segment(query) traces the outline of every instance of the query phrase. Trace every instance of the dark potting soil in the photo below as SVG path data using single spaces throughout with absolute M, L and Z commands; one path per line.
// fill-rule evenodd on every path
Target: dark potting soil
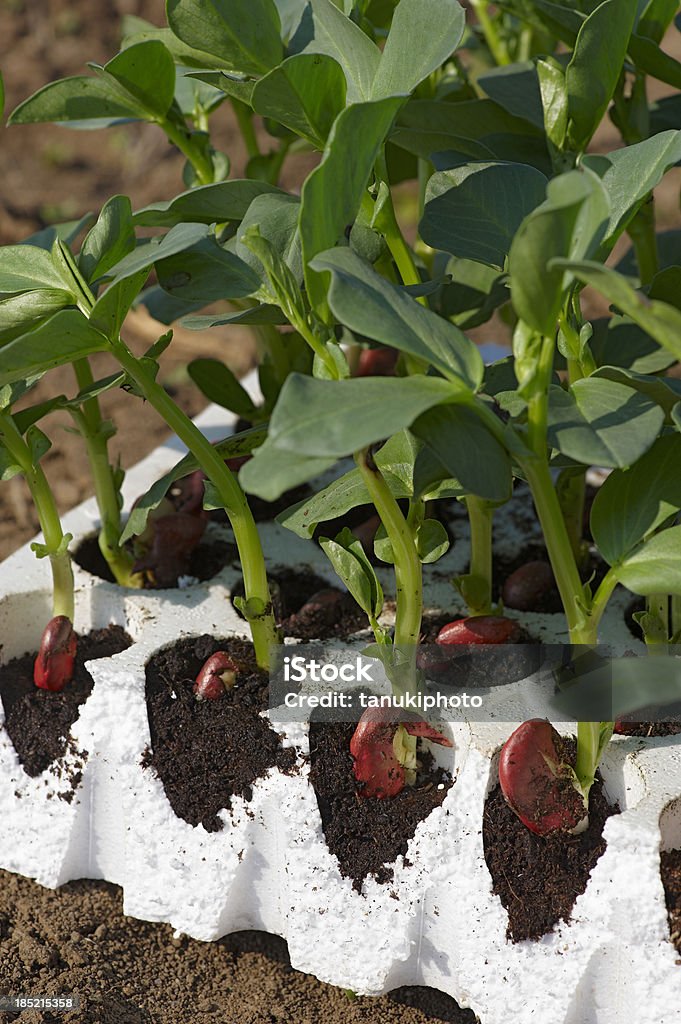
M 239 796 L 250 801 L 253 783 L 275 765 L 280 771 L 291 771 L 295 762 L 295 750 L 281 748 L 279 736 L 259 713 L 268 707 L 268 675 L 256 666 L 250 642 L 232 639 L 221 641 L 205 635 L 180 641 L 154 655 L 146 666 L 146 697 L 151 736 L 151 748 L 145 753 L 143 764 L 157 772 L 175 814 L 194 826 L 202 824 L 208 832 L 219 831 L 223 826 L 217 812 L 231 806 L 232 797 Z M 234 687 L 217 700 L 197 701 L 192 691 L 193 683 L 204 662 L 217 650 L 226 650 L 242 667 Z
M 588 829 L 579 835 L 538 836 L 528 830 L 507 804 L 498 784 L 486 799 L 483 820 L 483 842 L 486 862 L 492 878 L 493 890 L 499 897 L 508 914 L 507 937 L 516 943 L 524 939 L 537 939 L 551 930 L 560 920 L 569 921 L 577 897 L 585 891 L 590 873 L 607 846 L 602 834 L 606 819 L 620 809 L 609 804 L 603 792 L 602 781 L 597 778 L 590 795 Z
M 78 717 L 80 706 L 86 702 L 94 685 L 91 676 L 84 666 L 85 661 L 112 656 L 128 648 L 133 642 L 120 626 L 112 625 L 106 628 L 92 631 L 88 635 L 78 637 L 77 654 L 73 679 L 60 694 L 37 688 L 33 681 L 33 668 L 36 654 L 28 654 L 12 660 L 0 669 L 0 693 L 5 713 L 5 726 L 24 770 L 31 778 L 39 775 L 62 757 L 73 740 L 69 738 L 71 727 Z M 70 790 L 61 796 L 70 802 L 83 776 L 77 768 L 66 781 L 70 783 Z M 77 753 L 81 759 L 87 758 L 87 751 Z M 56 764 L 54 773 L 63 778 Z
M 311 596 L 320 591 L 334 589 L 327 581 L 310 570 L 300 570 L 285 568 L 269 573 L 275 617 L 277 624 L 285 636 L 304 640 L 318 640 L 342 639 L 369 627 L 368 619 L 348 592 L 338 591 L 340 596 L 337 603 L 317 606 L 301 610 Z M 234 588 L 232 597 L 242 597 L 244 593 L 243 579 Z
M 174 934 L 171 925 L 145 922 L 123 915 L 122 890 L 103 881 L 71 881 L 53 892 L 10 872 L 0 872 L 0 977 L 4 993 L 80 996 L 81 1009 L 68 1012 L 24 1011 L 19 1015 L 0 1014 L 0 1018 L 33 1024 L 438 1024 L 475 1024 L 475 1015 L 438 990 L 416 987 L 397 989 L 386 996 L 350 998 L 346 992 L 292 969 L 285 940 L 262 932 L 239 932 L 209 944 Z
M 681 955 L 681 848 L 668 851 L 662 851 L 660 858 L 660 871 L 664 890 L 669 924 L 670 938 L 677 950 Z M 676 962 L 681 965 L 681 960 Z
M 359 796 L 349 747 L 356 725 L 352 723 L 313 723 L 310 727 L 310 780 L 315 790 L 328 849 L 338 858 L 341 874 L 352 879 L 354 889 L 360 893 L 366 877 L 371 874 L 382 884 L 390 882 L 394 875 L 393 865 L 398 856 L 406 856 L 408 844 L 420 822 L 426 819 L 432 810 L 441 804 L 453 782 L 448 773 L 437 767 L 431 754 L 424 748 L 419 751 L 420 768 L 415 786 L 406 786 L 396 797 L 385 799 L 367 799 Z
M 203 582 L 211 579 L 227 565 L 238 557 L 236 545 L 222 540 L 203 539 L 191 553 L 187 575 Z M 83 539 L 72 554 L 73 560 L 84 570 L 101 579 L 111 583 L 115 582 L 109 567 L 100 550 L 97 535 L 93 534 Z M 158 589 L 147 583 L 144 589 Z M 177 579 L 172 586 L 177 587 Z

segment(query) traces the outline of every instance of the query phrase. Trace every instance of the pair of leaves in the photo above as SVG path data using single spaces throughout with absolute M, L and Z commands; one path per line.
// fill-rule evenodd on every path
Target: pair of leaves
M 363 31 L 330 0 L 310 0 L 290 47 L 296 52 L 324 54 L 335 59 L 346 72 L 348 104 L 375 101 L 399 94 L 408 95 L 430 74 L 441 66 L 458 46 L 463 34 L 465 17 L 463 9 L 457 0 L 403 0 L 396 6 L 386 44 L 382 53 Z

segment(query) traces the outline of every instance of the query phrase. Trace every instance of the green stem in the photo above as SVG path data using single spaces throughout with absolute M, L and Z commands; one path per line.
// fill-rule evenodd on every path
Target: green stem
M 86 446 L 101 523 L 98 540 L 100 549 L 118 584 L 123 586 L 140 587 L 141 580 L 133 571 L 134 557 L 120 545 L 121 527 L 121 513 L 119 499 L 119 491 L 114 478 L 114 472 L 109 460 L 106 425 L 102 418 L 98 399 L 93 398 L 83 403 L 81 409 L 72 411 L 73 418 Z M 74 362 L 73 366 L 79 388 L 82 391 L 93 383 L 93 375 L 88 361 L 84 359 Z
M 246 602 L 252 606 L 248 616 L 258 666 L 268 669 L 270 661 L 270 648 L 278 639 L 273 615 L 264 557 L 256 525 L 244 494 L 233 475 L 213 446 L 191 420 L 174 402 L 148 371 L 143 362 L 132 354 L 122 340 L 112 342 L 112 352 L 122 367 L 136 383 L 146 398 L 192 453 L 217 490 L 232 527 L 242 566 Z
M 212 162 L 193 141 L 191 134 L 186 127 L 180 128 L 169 119 L 165 119 L 158 122 L 170 141 L 183 153 L 194 169 L 201 185 L 214 183 L 214 170 Z
M 415 680 L 416 649 L 420 635 L 423 605 L 422 572 L 414 535 L 397 502 L 368 449 L 355 454 L 355 459 L 365 484 L 391 544 L 393 553 L 396 589 L 396 608 L 394 644 L 405 657 L 408 663 L 408 679 Z M 419 517 L 417 508 L 412 515 Z
M 649 285 L 659 270 L 659 260 L 655 227 L 654 201 L 652 195 L 650 199 L 640 208 L 627 228 L 635 249 L 641 285 Z
M 232 97 L 230 101 L 235 114 L 236 118 L 249 158 L 260 155 L 260 151 L 255 132 L 253 122 L 253 114 L 250 108 L 244 103 L 236 98 Z
M 402 280 L 405 285 L 421 285 L 421 278 L 415 263 L 412 251 L 403 236 L 396 217 L 390 186 L 385 153 L 383 148 L 376 162 L 376 174 L 378 179 L 385 184 L 388 190 L 388 197 L 381 212 L 381 229 L 389 249 L 398 268 Z M 427 305 L 426 297 L 422 296 L 417 299 L 422 305 Z
M 587 807 L 589 792 L 594 782 L 597 769 L 605 749 L 613 733 L 614 723 L 608 722 L 578 722 L 577 751 L 575 771 Z
M 580 568 L 584 562 L 587 547 L 584 542 L 583 531 L 584 512 L 586 492 L 586 471 L 569 468 L 561 471 L 556 482 L 556 491 L 575 560 Z
M 269 183 L 274 186 L 278 185 L 279 178 L 284 161 L 292 143 L 293 139 L 282 139 L 272 161 L 268 177 Z
M 34 464 L 31 449 L 17 428 L 11 416 L 5 412 L 0 412 L 0 437 L 12 457 L 21 468 L 33 499 L 50 561 L 53 580 L 53 616 L 66 616 L 72 623 L 74 619 L 74 583 L 71 562 L 59 515 L 51 489 L 40 465 Z
M 473 589 L 474 601 L 468 600 L 469 609 L 473 615 L 488 615 L 492 613 L 492 533 L 493 511 L 488 501 L 469 494 L 466 499 L 471 535 L 471 552 L 469 572 Z
M 476 15 L 489 49 L 497 65 L 507 65 L 511 63 L 511 57 L 505 43 L 498 33 L 493 20 L 488 13 L 487 0 L 471 0 L 471 5 Z
M 528 459 L 523 461 L 522 467 L 531 490 L 552 567 L 567 620 L 571 644 L 589 644 L 597 642 L 597 623 L 592 622 L 590 615 L 581 608 L 583 589 L 568 533 L 546 459 Z

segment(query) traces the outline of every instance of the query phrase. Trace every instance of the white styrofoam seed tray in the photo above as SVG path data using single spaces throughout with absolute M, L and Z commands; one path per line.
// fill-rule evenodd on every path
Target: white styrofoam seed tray
M 433 754 L 456 780 L 443 802 L 419 827 L 409 845 L 407 863 L 398 858 L 392 883 L 381 885 L 369 877 L 359 895 L 326 847 L 314 791 L 308 782 L 306 726 L 287 726 L 284 741 L 299 752 L 299 772 L 286 777 L 274 769 L 254 784 L 251 803 L 236 798 L 218 833 L 191 826 L 174 815 L 155 772 L 140 765 L 150 739 L 144 692 L 144 666 L 154 652 L 181 635 L 246 635 L 228 597 L 241 572 L 232 564 L 212 580 L 180 591 L 134 592 L 97 581 L 76 567 L 76 626 L 80 631 L 114 622 L 126 627 L 135 642 L 125 653 L 89 664 L 96 684 L 71 731 L 73 743 L 62 764 L 32 780 L 23 772 L 0 717 L 0 866 L 54 888 L 74 878 L 105 879 L 123 887 L 125 913 L 147 920 L 169 922 L 178 931 L 206 941 L 240 929 L 262 929 L 285 937 L 294 967 L 358 993 L 378 994 L 405 984 L 438 987 L 478 1014 L 482 1024 L 626 1024 L 681 1024 L 681 966 L 669 936 L 659 865 L 660 850 L 681 847 L 681 738 L 658 740 L 616 737 L 601 766 L 607 793 L 623 809 L 604 826 L 607 845 L 571 918 L 540 940 L 513 944 L 506 940 L 506 913 L 493 891 L 482 848 L 482 808 L 487 793 L 496 780 L 496 754 L 514 726 L 508 723 L 450 723 L 453 750 L 433 747 Z M 0 574 L 0 663 L 35 648 L 50 608 L 49 567 L 24 547 L 3 563 Z M 465 521 L 455 522 L 456 541 L 448 555 L 425 573 L 426 605 L 434 609 L 462 610 L 449 579 L 465 568 L 468 552 Z M 263 544 L 271 566 L 309 566 L 329 580 L 334 579 L 322 551 L 275 524 L 262 524 Z M 172 441 L 139 464 L 125 479 L 129 501 L 178 459 L 181 449 Z M 617 593 L 604 622 L 600 639 L 621 650 L 637 648 L 623 620 L 628 595 Z M 535 637 L 558 644 L 566 639 L 562 616 L 513 613 Z M 502 509 L 495 532 L 496 549 L 516 550 L 528 538 Z M 65 516 L 65 528 L 81 537 L 92 530 L 97 512 L 91 500 Z M 208 409 L 198 421 L 211 437 L 224 436 L 230 427 L 224 410 Z M 63 779 L 78 760 L 83 779 L 71 803 L 59 798 L 68 788 Z M 380 571 L 390 597 L 390 571 Z

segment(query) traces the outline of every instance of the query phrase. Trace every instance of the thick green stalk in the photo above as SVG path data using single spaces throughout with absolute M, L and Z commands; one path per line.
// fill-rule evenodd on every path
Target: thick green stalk
M 102 418 L 99 403 L 95 397 L 83 403 L 81 409 L 72 411 L 72 416 L 86 445 L 101 522 L 98 540 L 100 549 L 117 583 L 123 586 L 138 587 L 142 584 L 140 577 L 133 573 L 134 557 L 120 545 L 121 527 L 121 514 L 118 489 L 114 479 L 113 470 L 109 460 L 106 426 Z M 92 384 L 93 378 L 89 362 L 85 359 L 73 363 L 78 385 L 81 391 Z
M 396 217 L 390 186 L 385 153 L 382 149 L 376 163 L 376 177 L 388 187 L 388 197 L 381 211 L 381 230 L 405 285 L 421 285 L 421 278 L 415 263 L 412 251 L 403 236 Z M 417 299 L 422 305 L 427 305 L 426 297 L 422 296 Z
M 201 185 L 214 183 L 214 168 L 212 162 L 194 142 L 188 129 L 183 129 L 174 124 L 169 118 L 158 122 L 171 142 L 182 152 L 194 169 Z
M 63 532 L 59 515 L 52 492 L 41 466 L 33 461 L 31 450 L 8 413 L 0 411 L 0 438 L 22 471 L 32 496 L 45 542 L 45 547 L 50 561 L 53 580 L 53 616 L 66 616 L 72 623 L 74 618 L 74 583 L 70 556 L 67 549 L 68 541 Z
M 627 230 L 634 244 L 641 283 L 644 286 L 650 284 L 657 273 L 659 268 L 659 260 L 655 227 L 654 199 L 651 194 L 650 199 L 640 208 L 629 225 Z
M 487 0 L 471 0 L 471 6 L 475 12 L 489 49 L 497 65 L 501 66 L 510 64 L 512 60 L 505 43 L 498 33 L 497 28 L 489 14 Z
M 472 586 L 472 597 L 466 601 L 473 615 L 488 615 L 492 613 L 492 534 L 493 512 L 488 501 L 469 494 L 466 499 L 471 536 L 471 552 L 469 572 Z
M 577 750 L 575 772 L 586 804 L 588 805 L 588 796 L 595 779 L 596 772 L 604 751 L 614 731 L 614 722 L 578 722 Z
M 394 644 L 405 657 L 408 665 L 407 685 L 412 685 L 415 680 L 415 668 L 416 650 L 420 636 L 423 606 L 422 570 L 416 547 L 415 536 L 368 449 L 355 454 L 355 459 L 372 501 L 384 527 L 393 551 L 396 591 L 396 608 Z
M 569 469 L 561 471 L 556 482 L 556 490 L 569 538 L 574 557 L 578 565 L 582 566 L 587 548 L 583 538 L 583 525 L 586 489 L 586 472 Z
M 247 614 L 258 664 L 266 670 L 270 662 L 270 647 L 278 641 L 263 553 L 256 525 L 244 494 L 234 476 L 216 450 L 192 421 L 175 403 L 147 370 L 143 363 L 132 354 L 122 340 L 112 342 L 112 352 L 122 367 L 136 383 L 145 397 L 193 454 L 200 466 L 215 487 L 223 504 L 233 531 L 242 567 L 246 602 L 251 604 L 251 610 Z
M 230 100 L 249 158 L 261 155 L 255 132 L 253 122 L 253 113 L 249 107 L 239 99 L 232 97 Z

